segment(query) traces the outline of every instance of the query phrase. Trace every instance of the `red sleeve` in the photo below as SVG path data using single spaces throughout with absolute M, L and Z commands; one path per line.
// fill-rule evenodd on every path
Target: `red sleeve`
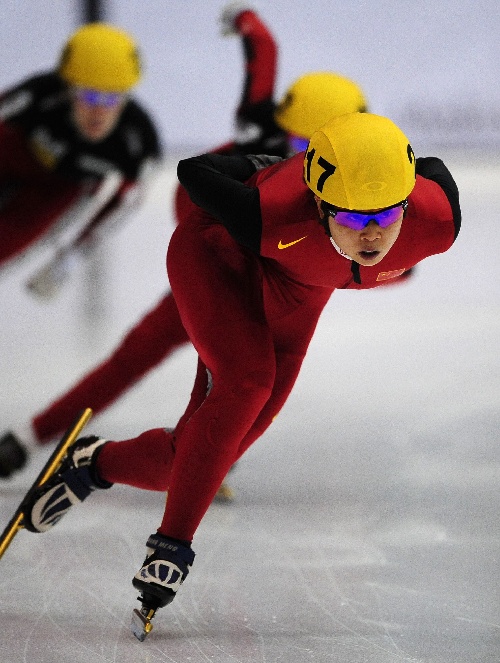
M 246 80 L 240 106 L 251 105 L 273 98 L 274 94 L 274 87 L 276 75 L 278 50 L 275 39 L 267 27 L 254 12 L 248 10 L 241 13 L 235 21 L 237 27 L 243 39 L 245 54 L 245 63 Z

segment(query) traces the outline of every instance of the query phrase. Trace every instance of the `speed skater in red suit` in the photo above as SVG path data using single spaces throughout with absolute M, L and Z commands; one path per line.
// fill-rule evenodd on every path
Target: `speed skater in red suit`
M 336 289 L 356 290 L 377 287 L 389 272 L 405 271 L 427 257 L 450 250 L 459 232 L 461 221 L 458 189 L 446 165 L 436 157 L 416 158 L 407 137 L 390 119 L 367 113 L 353 113 L 333 118 L 312 136 L 306 151 L 285 160 L 264 155 L 228 156 L 209 154 L 180 161 L 177 176 L 197 207 L 174 231 L 167 251 L 167 271 L 182 321 L 200 360 L 191 400 L 173 432 L 156 428 L 119 443 L 94 436 L 81 438 L 69 450 L 61 470 L 35 492 L 25 509 L 25 527 L 32 532 L 47 532 L 74 506 L 97 489 L 110 489 L 115 482 L 149 490 L 169 491 L 160 527 L 148 538 L 144 563 L 133 578 L 133 586 L 141 592 L 142 604 L 154 610 L 171 602 L 193 566 L 195 554 L 191 546 L 195 533 L 229 468 L 264 433 L 286 401 L 296 379 L 321 313 Z

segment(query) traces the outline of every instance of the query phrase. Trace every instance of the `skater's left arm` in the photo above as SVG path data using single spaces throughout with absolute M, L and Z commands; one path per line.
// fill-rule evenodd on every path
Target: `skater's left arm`
M 256 153 L 274 154 L 285 156 L 289 150 L 286 133 L 277 125 L 274 119 L 275 106 L 274 95 L 278 55 L 278 47 L 272 32 L 252 8 L 243 4 L 230 3 L 221 13 L 222 34 L 239 35 L 242 41 L 245 69 L 244 83 L 239 104 L 236 111 L 236 129 L 234 141 L 234 150 L 243 154 Z
M 154 159 L 146 159 L 142 165 L 140 173 L 136 179 L 124 178 L 113 196 L 97 210 L 73 245 L 76 250 L 84 252 L 106 237 L 109 231 L 113 230 L 123 221 L 131 217 L 144 201 L 147 192 L 155 180 L 160 169 L 160 163 Z
M 451 207 L 455 229 L 455 240 L 458 235 L 461 225 L 461 213 L 458 188 L 450 172 L 441 159 L 434 157 L 420 157 L 416 159 L 416 173 L 421 176 L 434 181 L 439 185 L 445 194 Z
M 117 172 L 108 174 L 93 195 L 89 196 L 85 207 L 80 212 L 83 217 L 87 216 L 78 233 L 72 239 L 57 247 L 52 257 L 25 281 L 29 293 L 41 299 L 49 300 L 57 296 L 74 271 L 79 265 L 109 233 L 119 228 L 122 222 L 130 218 L 134 212 L 142 203 L 147 190 L 155 179 L 159 170 L 157 161 L 148 161 L 140 177 L 136 180 L 125 179 Z

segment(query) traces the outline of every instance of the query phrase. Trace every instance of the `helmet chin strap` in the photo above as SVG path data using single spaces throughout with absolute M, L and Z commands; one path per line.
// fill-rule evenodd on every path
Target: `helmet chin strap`
M 338 253 L 343 257 L 347 259 L 352 261 L 353 259 L 340 248 L 335 242 L 331 236 L 329 238 L 333 246 Z

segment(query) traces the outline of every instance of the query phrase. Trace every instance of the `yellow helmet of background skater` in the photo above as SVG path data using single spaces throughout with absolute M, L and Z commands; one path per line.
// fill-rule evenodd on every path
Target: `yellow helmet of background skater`
M 139 80 L 141 75 L 141 66 L 137 46 L 132 37 L 125 32 L 113 26 L 103 23 L 89 23 L 76 30 L 64 46 L 59 63 L 59 73 L 62 79 L 72 86 L 106 92 L 124 93 L 134 86 Z
M 275 113 L 275 120 L 280 127 L 289 133 L 302 138 L 309 139 L 316 130 L 322 126 L 330 119 L 335 116 L 356 112 L 365 112 L 367 108 L 367 102 L 363 92 L 359 86 L 351 80 L 331 72 L 311 72 L 300 77 L 289 87 L 284 96 L 277 106 Z

